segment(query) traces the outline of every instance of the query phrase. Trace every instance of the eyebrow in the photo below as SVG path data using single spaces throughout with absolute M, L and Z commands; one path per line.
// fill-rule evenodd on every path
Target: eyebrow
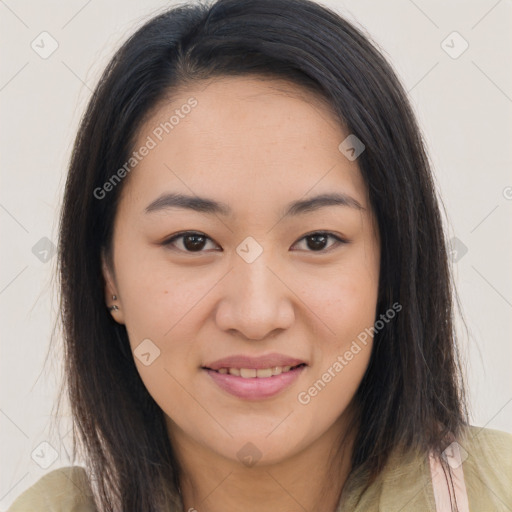
M 186 195 L 178 193 L 164 193 L 148 205 L 145 209 L 145 213 L 150 213 L 175 208 L 180 208 L 208 214 L 221 215 L 226 217 L 233 215 L 233 211 L 226 203 L 220 202 L 204 197 Z M 343 206 L 361 210 L 366 210 L 356 199 L 345 193 L 326 193 L 307 199 L 294 201 L 288 204 L 285 209 L 282 218 L 298 215 L 315 211 L 328 206 Z

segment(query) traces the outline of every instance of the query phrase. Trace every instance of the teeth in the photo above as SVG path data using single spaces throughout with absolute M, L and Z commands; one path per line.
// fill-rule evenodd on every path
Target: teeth
M 280 375 L 282 373 L 288 372 L 293 367 L 289 366 L 285 366 L 281 367 L 277 366 L 275 367 L 267 368 L 263 369 L 233 368 L 221 368 L 217 370 L 218 373 L 223 374 L 230 374 L 235 376 L 239 376 L 243 378 L 268 378 L 272 376 Z
M 266 368 L 268 369 L 258 369 L 256 372 L 256 376 L 259 378 L 267 378 L 272 376 L 272 369 L 270 368 Z

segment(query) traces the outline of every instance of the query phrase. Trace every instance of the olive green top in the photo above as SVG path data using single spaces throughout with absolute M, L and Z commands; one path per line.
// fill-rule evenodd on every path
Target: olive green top
M 437 512 L 428 455 L 411 455 L 399 458 L 392 456 L 386 467 L 376 480 L 363 494 L 359 501 L 357 491 L 362 489 L 361 482 L 356 473 L 352 473 L 346 481 L 336 512 Z M 496 430 L 470 426 L 464 437 L 458 440 L 464 480 L 470 512 L 512 512 L 512 434 Z M 97 512 L 85 468 L 73 466 L 56 469 L 46 474 L 17 498 L 7 512 Z

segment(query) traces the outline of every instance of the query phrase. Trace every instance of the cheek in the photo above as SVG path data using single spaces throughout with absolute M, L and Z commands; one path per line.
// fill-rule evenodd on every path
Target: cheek
M 317 275 L 312 276 L 302 283 L 302 296 L 304 301 L 319 321 L 318 325 L 323 326 L 322 333 L 326 341 L 331 339 L 334 345 L 342 345 L 365 329 L 374 325 L 378 293 L 378 273 L 374 272 L 370 273 L 365 265 L 356 263 L 352 265 L 344 264 L 333 270 L 321 278 Z
M 153 338 L 163 340 L 169 338 L 181 325 L 188 315 L 200 301 L 211 286 L 206 278 L 202 279 L 195 276 L 190 271 L 184 270 L 173 272 L 169 263 L 159 250 L 147 250 L 139 255 L 135 252 L 122 255 L 117 264 L 120 295 L 125 316 L 126 326 L 135 343 L 139 338 Z
M 313 363 L 312 371 L 305 385 L 296 398 L 306 417 L 313 418 L 322 417 L 322 425 L 333 423 L 346 408 L 353 398 L 368 366 L 373 346 L 372 328 L 374 324 L 377 296 L 377 285 L 361 286 L 361 281 L 355 276 L 340 276 L 340 279 L 323 293 L 316 296 L 316 307 L 323 324 L 327 326 L 318 337 L 313 349 Z
M 125 323 L 135 362 L 143 380 L 150 393 L 168 385 L 172 378 L 169 373 L 181 381 L 185 381 L 187 373 L 197 366 L 197 347 L 195 343 L 197 328 L 203 322 L 201 302 L 218 279 L 213 276 L 201 276 L 193 270 L 188 271 L 171 272 L 167 261 L 160 255 L 156 257 L 138 258 L 135 253 L 121 259 L 118 264 L 119 286 Z M 149 352 L 151 357 L 146 356 L 138 358 L 141 352 L 145 354 Z M 148 366 L 144 364 L 148 359 L 152 361 Z
M 151 278 L 152 273 L 141 273 L 142 279 L 133 279 L 127 292 L 128 302 L 126 309 L 126 327 L 138 372 L 148 392 L 166 414 L 172 417 L 180 417 L 183 413 L 183 409 L 190 405 L 189 382 L 194 371 L 199 371 L 197 360 L 197 346 L 194 339 L 198 321 L 195 307 L 207 290 L 200 287 L 190 291 L 190 284 L 185 285 L 174 279 Z

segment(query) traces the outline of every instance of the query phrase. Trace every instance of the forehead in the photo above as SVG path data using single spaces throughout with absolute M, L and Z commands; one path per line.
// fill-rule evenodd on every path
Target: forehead
M 366 204 L 366 189 L 356 162 L 347 160 L 338 147 L 348 134 L 330 109 L 326 101 L 317 95 L 296 85 L 280 80 L 263 79 L 254 77 L 223 77 L 218 79 L 195 83 L 172 94 L 172 99 L 161 101 L 141 126 L 134 149 L 149 145 L 153 147 L 131 172 L 126 187 L 139 198 L 154 198 L 156 193 L 170 190 L 203 196 L 213 196 L 226 203 L 243 205 L 248 202 L 261 207 L 276 201 L 287 202 L 305 195 L 310 190 L 316 193 L 326 193 L 336 189 L 352 195 L 362 204 Z

